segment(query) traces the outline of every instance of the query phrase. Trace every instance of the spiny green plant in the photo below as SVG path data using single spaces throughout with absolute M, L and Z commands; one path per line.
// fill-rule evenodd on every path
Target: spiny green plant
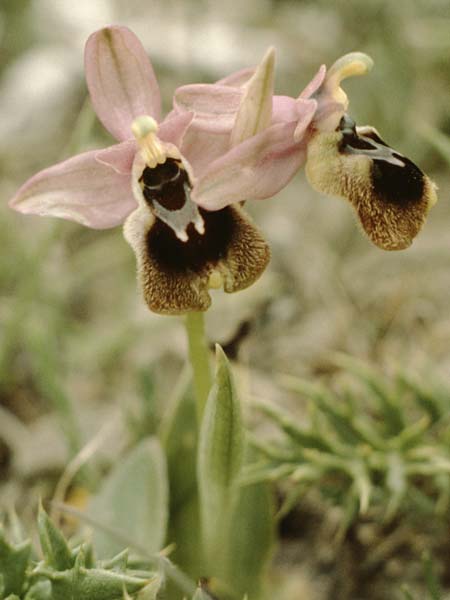
M 97 560 L 94 555 L 92 545 L 86 542 L 71 549 L 63 535 L 41 507 L 38 516 L 38 527 L 40 544 L 43 558 L 39 560 L 34 557 L 33 549 L 30 541 L 23 538 L 22 532 L 16 527 L 7 535 L 3 526 L 0 531 L 0 600 L 66 600 L 70 598 L 77 600 L 156 600 L 164 590 L 165 579 L 161 570 L 142 570 L 142 564 L 130 558 L 128 550 L 123 550 L 110 560 Z M 211 600 L 208 592 L 200 585 L 193 595 L 191 600 Z
M 305 426 L 300 426 L 290 414 L 268 403 L 257 402 L 257 406 L 282 432 L 281 439 L 269 442 L 253 437 L 252 442 L 263 453 L 263 458 L 246 468 L 242 483 L 277 481 L 289 484 L 285 502 L 280 514 L 285 514 L 305 492 L 315 487 L 327 501 L 346 509 L 342 532 L 361 514 L 370 512 L 387 522 L 400 512 L 437 514 L 444 518 L 448 512 L 450 497 L 450 432 L 448 427 L 450 416 L 450 390 L 434 382 L 419 381 L 417 377 L 400 370 L 391 378 L 381 375 L 361 361 L 345 356 L 335 356 L 335 363 L 344 369 L 346 379 L 334 388 L 292 377 L 283 377 L 284 384 L 301 398 L 307 401 L 307 414 Z

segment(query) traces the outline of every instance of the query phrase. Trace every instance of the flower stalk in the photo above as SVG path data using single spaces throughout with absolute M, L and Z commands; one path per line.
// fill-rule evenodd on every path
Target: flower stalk
M 205 406 L 212 383 L 211 374 L 209 353 L 205 334 L 204 313 L 200 312 L 191 312 L 186 315 L 185 321 L 188 340 L 189 353 L 189 357 L 192 368 L 195 395 L 196 399 L 196 408 L 198 423 L 200 427 Z

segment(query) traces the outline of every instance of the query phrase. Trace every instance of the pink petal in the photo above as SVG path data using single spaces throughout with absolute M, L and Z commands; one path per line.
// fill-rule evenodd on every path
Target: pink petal
M 174 99 L 174 106 L 176 111 L 183 112 L 189 111 L 195 113 L 194 123 L 198 126 L 206 126 L 209 130 L 224 133 L 232 129 L 238 108 L 243 94 L 242 90 L 228 86 L 213 84 L 194 84 L 179 87 L 175 92 Z
M 203 207 L 210 210 L 218 210 L 230 204 L 244 200 L 267 198 L 274 195 L 284 187 L 294 175 L 305 159 L 306 151 L 306 143 L 294 144 L 293 137 L 296 122 L 283 124 L 276 124 L 232 149 L 225 155 L 212 163 L 198 183 L 194 188 L 192 196 L 193 200 Z
M 95 157 L 98 162 L 111 167 L 116 172 L 120 174 L 130 174 L 132 169 L 134 158 L 138 148 L 136 141 L 134 140 L 128 140 L 112 146 L 108 148 L 98 151 Z
M 297 121 L 299 116 L 298 113 L 298 105 L 297 100 L 291 97 L 287 96 L 280 96 L 276 95 L 278 96 L 273 96 L 272 103 L 272 122 L 275 123 L 285 122 L 290 122 Z
M 294 133 L 294 141 L 298 142 L 302 139 L 306 132 L 315 115 L 317 110 L 318 104 L 316 100 L 307 100 L 300 98 L 296 101 L 297 107 L 297 111 L 298 119 L 296 127 Z
M 138 116 L 147 114 L 159 121 L 161 106 L 159 87 L 152 66 L 140 41 L 127 27 L 111 26 L 97 31 L 90 36 L 85 46 L 85 67 L 87 83 L 95 111 L 105 127 L 117 139 L 121 141 L 131 138 L 131 123 Z
M 221 85 L 236 87 L 240 87 L 246 83 L 253 75 L 256 69 L 251 67 L 249 68 L 245 68 L 231 74 L 223 78 L 216 82 L 216 84 Z
M 36 174 L 24 184 L 10 202 L 10 207 L 22 213 L 58 217 L 75 221 L 89 227 L 101 229 L 113 227 L 122 223 L 128 214 L 136 208 L 136 202 L 132 196 L 130 175 L 120 174 L 105 164 L 101 164 L 97 159 L 98 149 L 78 155 L 44 170 Z
M 159 125 L 158 136 L 164 141 L 173 144 L 178 147 L 181 147 L 183 139 L 194 117 L 194 113 L 188 112 L 178 114 L 172 113 Z
M 188 129 L 183 138 L 181 146 L 181 152 L 187 159 L 191 165 L 196 178 L 201 176 L 212 162 L 217 159 L 228 151 L 230 147 L 230 130 L 223 132 L 211 131 L 204 127 L 199 127 L 194 123 Z
M 326 66 L 322 64 L 318 71 L 311 81 L 304 89 L 300 94 L 299 98 L 309 98 L 319 89 L 323 82 L 325 78 L 326 74 Z

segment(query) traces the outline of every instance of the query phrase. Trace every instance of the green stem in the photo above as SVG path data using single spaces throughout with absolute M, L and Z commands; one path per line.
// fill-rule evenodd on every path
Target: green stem
M 200 425 L 202 418 L 205 405 L 211 386 L 211 376 L 209 354 L 208 348 L 205 336 L 204 314 L 200 312 L 187 313 L 186 320 L 186 328 L 188 337 L 189 351 L 189 356 L 192 367 L 196 400 L 198 423 Z

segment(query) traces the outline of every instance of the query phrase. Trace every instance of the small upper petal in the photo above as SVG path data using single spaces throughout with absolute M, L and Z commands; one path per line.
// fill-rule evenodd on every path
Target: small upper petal
M 284 187 L 294 175 L 304 160 L 306 155 L 305 143 L 294 143 L 293 138 L 296 122 L 275 124 L 235 147 L 222 157 L 213 162 L 207 169 L 193 189 L 192 199 L 205 208 L 211 210 L 218 210 L 230 204 L 246 200 L 267 198 L 274 195 Z
M 231 145 L 235 146 L 243 141 L 256 134 L 268 127 L 270 123 L 272 115 L 272 102 L 274 79 L 275 52 L 274 48 L 269 48 L 265 55 L 252 76 L 243 87 L 244 92 L 236 115 L 231 135 Z
M 323 83 L 326 75 L 326 66 L 322 64 L 318 71 L 311 81 L 304 89 L 301 93 L 299 97 L 307 99 L 311 97 L 320 87 Z
M 76 156 L 37 173 L 24 184 L 10 202 L 10 207 L 22 213 L 58 217 L 75 221 L 89 227 L 101 229 L 113 227 L 122 223 L 130 212 L 137 206 L 131 192 L 130 175 L 118 173 L 114 168 L 97 160 L 99 150 L 93 150 Z
M 299 142 L 303 137 L 312 121 L 317 110 L 318 105 L 317 101 L 312 99 L 308 100 L 300 98 L 296 100 L 297 116 L 297 124 L 294 133 L 294 141 Z
M 160 91 L 151 63 L 140 41 L 128 28 L 120 26 L 111 26 L 99 30 L 91 35 L 86 43 L 85 54 L 85 67 L 87 83 L 94 108 L 101 122 L 116 139 L 122 141 L 131 137 L 131 123 L 138 116 L 147 114 L 159 121 L 161 108 Z

